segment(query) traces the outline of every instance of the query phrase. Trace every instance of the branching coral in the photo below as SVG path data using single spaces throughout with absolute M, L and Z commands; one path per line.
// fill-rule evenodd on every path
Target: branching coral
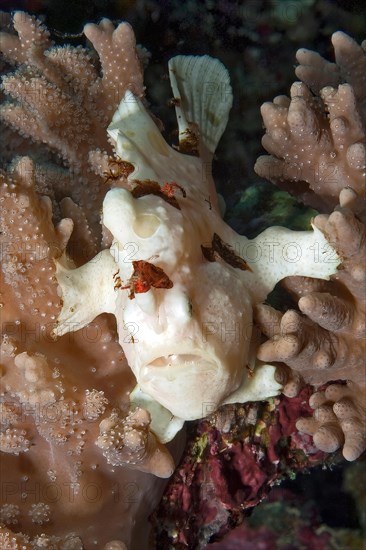
M 140 549 L 146 544 L 147 529 L 134 533 L 135 518 L 140 516 L 143 523 L 159 494 L 162 485 L 144 473 L 124 470 L 115 477 L 115 467 L 107 462 L 98 446 L 99 424 L 112 415 L 119 415 L 121 429 L 125 429 L 126 407 L 133 380 L 116 339 L 115 326 L 105 315 L 74 335 L 54 341 L 51 332 L 62 305 L 57 289 L 54 259 L 60 257 L 67 245 L 69 258 L 81 263 L 100 249 L 99 210 L 105 191 L 103 174 L 92 172 L 92 151 L 103 148 L 94 158 L 107 158 L 111 150 L 106 138 L 105 128 L 125 88 L 130 85 L 138 95 L 142 90 L 140 65 L 135 51 L 133 33 L 127 24 L 114 30 L 109 22 L 88 26 L 86 32 L 100 54 L 103 75 L 99 76 L 95 52 L 71 47 L 51 47 L 47 33 L 35 19 L 22 13 L 15 13 L 14 22 L 18 35 L 1 35 L 1 47 L 7 59 L 20 67 L 4 78 L 4 88 L 10 100 L 1 107 L 1 118 L 26 136 L 46 145 L 59 155 L 61 163 L 51 162 L 49 154 L 37 155 L 37 164 L 27 157 L 17 158 L 1 176 L 2 225 L 1 230 L 1 326 L 3 339 L 1 349 L 1 469 L 6 475 L 2 490 L 0 546 L 4 548 L 82 548 L 91 546 L 124 548 L 124 544 Z M 157 447 L 143 439 L 134 462 L 143 465 Z M 150 422 L 146 413 L 143 419 L 135 418 L 134 426 L 143 430 Z M 162 475 L 164 459 L 156 465 Z M 11 535 L 8 528 L 26 534 Z M 126 442 L 120 441 L 121 453 Z M 100 519 L 98 524 L 93 519 L 97 514 Z
M 134 385 L 116 338 L 115 328 L 107 319 L 101 317 L 83 331 L 55 342 L 50 335 L 60 304 L 54 273 L 55 267 L 51 257 L 59 255 L 65 244 L 66 227 L 71 227 L 66 221 L 55 231 L 51 222 L 50 201 L 37 197 L 28 172 L 27 186 L 17 174 L 17 168 L 31 165 L 30 161 L 22 159 L 2 187 L 2 202 L 9 212 L 2 236 L 3 258 L 2 345 L 1 350 L 2 372 L 1 386 L 2 396 L 1 469 L 6 472 L 6 481 L 3 485 L 4 506 L 17 506 L 18 514 L 4 516 L 3 523 L 27 533 L 34 546 L 36 538 L 44 532 L 45 544 L 52 544 L 49 535 L 56 536 L 54 548 L 63 548 L 74 530 L 82 535 L 83 544 L 87 546 L 95 540 L 104 545 L 114 537 L 130 544 L 132 521 L 143 500 L 143 483 L 152 496 L 159 489 L 159 483 L 151 484 L 148 478 L 129 470 L 115 479 L 113 466 L 108 464 L 98 447 L 99 423 L 115 411 L 124 417 L 128 391 Z M 49 507 L 49 521 L 40 523 L 31 512 L 40 501 Z M 97 513 L 108 518 L 108 528 L 96 526 L 90 530 L 90 517 Z M 150 460 L 150 450 L 144 453 L 142 447 L 136 461 Z M 144 544 L 143 539 L 135 535 L 136 544 Z M 119 517 L 123 513 L 124 527 L 120 526 Z M 142 427 L 150 421 L 144 416 Z M 158 464 L 160 474 L 164 462 Z
M 357 195 L 357 213 L 361 215 L 364 222 L 365 210 L 365 113 L 366 63 L 364 49 L 343 33 L 339 32 L 333 35 L 333 43 L 335 50 L 336 64 L 328 63 L 317 54 L 303 49 L 298 51 L 297 57 L 300 64 L 296 72 L 303 81 L 294 83 L 291 89 L 291 99 L 284 96 L 276 97 L 273 103 L 265 103 L 261 110 L 267 131 L 262 141 L 264 148 L 272 155 L 260 157 L 257 162 L 255 168 L 258 174 L 272 181 L 314 207 L 328 212 L 338 204 L 339 195 L 343 188 L 351 187 Z
M 9 99 L 1 107 L 0 116 L 2 121 L 10 125 L 25 137 L 45 144 L 62 159 L 67 167 L 67 171 L 55 164 L 36 166 L 37 191 L 54 199 L 54 214 L 59 217 L 59 210 L 72 219 L 83 235 L 88 248 L 93 245 L 93 252 L 97 251 L 99 231 L 99 208 L 104 195 L 102 159 L 98 151 L 110 151 L 105 130 L 126 88 L 132 89 L 138 97 L 143 91 L 141 67 L 135 48 L 135 39 L 129 24 L 121 24 L 116 30 L 109 20 L 102 20 L 99 25 L 88 24 L 85 28 L 85 34 L 94 46 L 96 52 L 79 47 L 53 46 L 46 29 L 34 18 L 22 12 L 15 12 L 14 25 L 17 35 L 1 33 L 0 48 L 6 60 L 17 66 L 16 71 L 3 77 L 3 89 Z M 77 206 L 72 209 L 70 198 Z M 108 158 L 105 154 L 103 167 Z M 82 249 L 82 242 L 77 246 Z M 101 66 L 99 71 L 97 60 Z
M 342 269 L 327 282 L 318 284 L 314 279 L 290 278 L 285 281 L 285 287 L 298 302 L 299 312 L 291 311 L 282 314 L 267 306 L 259 306 L 256 317 L 263 331 L 270 339 L 260 347 L 258 355 L 262 360 L 283 362 L 302 375 L 306 381 L 318 386 L 328 381 L 347 380 L 347 389 L 342 390 L 336 385 L 315 396 L 311 403 L 316 410 L 312 421 L 304 419 L 299 421 L 298 428 L 314 435 L 314 440 L 320 449 L 331 452 L 344 445 L 343 454 L 349 461 L 357 458 L 366 449 L 366 437 L 364 421 L 366 406 L 366 347 L 365 318 L 366 314 L 365 181 L 366 160 L 365 149 L 365 81 L 366 58 L 364 50 L 342 32 L 333 34 L 336 64 L 329 63 L 313 52 L 300 50 L 297 55 L 300 65 L 295 72 L 306 82 L 293 85 L 291 102 L 286 98 L 276 98 L 273 104 L 264 104 L 262 112 L 267 131 L 262 144 L 273 156 L 260 158 L 256 166 L 257 171 L 301 198 L 327 212 L 339 198 L 339 205 L 329 219 L 318 217 L 319 227 L 337 241 L 337 249 L 343 258 Z M 307 184 L 309 190 L 303 191 L 303 183 Z

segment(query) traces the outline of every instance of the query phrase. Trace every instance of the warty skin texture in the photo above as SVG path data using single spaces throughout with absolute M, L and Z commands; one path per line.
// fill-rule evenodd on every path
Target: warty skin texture
M 270 365 L 257 365 L 250 377 L 246 367 L 254 368 L 254 357 L 250 357 L 253 306 L 263 301 L 278 281 L 287 276 L 300 275 L 327 278 L 336 271 L 340 259 L 313 222 L 313 232 L 294 232 L 280 227 L 270 228 L 251 241 L 235 233 L 222 219 L 212 179 L 207 169 L 227 119 L 232 99 L 230 94 L 213 93 L 207 106 L 204 82 L 198 77 L 204 73 L 215 89 L 228 89 L 228 73 L 218 61 L 207 57 L 176 57 L 170 61 L 170 75 L 174 94 L 182 149 L 188 133 L 194 134 L 198 146 L 199 157 L 188 156 L 174 150 L 167 145 L 140 101 L 127 91 L 108 130 L 115 143 L 117 153 L 121 161 L 130 163 L 134 169 L 128 176 L 129 189 L 111 189 L 104 198 L 102 220 L 113 237 L 111 248 L 102 252 L 89 263 L 73 271 L 58 264 L 57 278 L 62 290 L 63 306 L 54 334 L 65 334 L 74 323 L 81 328 L 102 312 L 114 313 L 120 342 L 142 393 L 161 405 L 176 417 L 176 429 L 180 428 L 179 420 L 193 420 L 205 417 L 208 405 L 212 411 L 225 403 L 261 400 L 277 394 L 282 387 L 274 379 L 275 368 Z M 172 283 L 170 288 L 152 288 L 130 295 L 128 282 L 133 280 L 133 260 L 149 262 L 163 271 Z M 157 182 L 159 189 L 173 181 L 176 205 L 146 191 L 145 196 L 133 197 L 136 190 L 150 181 Z M 152 414 L 152 428 L 163 442 L 174 435 L 170 422 L 167 428 Z M 126 339 L 126 328 L 130 327 L 131 337 Z M 313 256 L 317 247 L 319 256 Z

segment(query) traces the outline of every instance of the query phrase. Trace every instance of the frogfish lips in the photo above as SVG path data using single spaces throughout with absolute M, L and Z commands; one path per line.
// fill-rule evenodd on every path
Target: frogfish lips
M 227 386 L 225 369 L 213 358 L 195 354 L 172 354 L 158 357 L 141 368 L 139 382 L 143 391 L 156 399 L 174 415 L 187 420 L 203 418 L 216 409 Z

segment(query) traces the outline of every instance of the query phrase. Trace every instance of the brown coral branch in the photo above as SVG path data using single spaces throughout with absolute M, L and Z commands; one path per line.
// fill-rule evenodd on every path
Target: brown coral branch
M 35 18 L 21 12 L 16 12 L 13 23 L 19 36 L 3 33 L 0 48 L 4 56 L 19 66 L 15 73 L 3 76 L 3 88 L 9 99 L 0 108 L 0 119 L 27 138 L 44 144 L 59 155 L 62 162 L 68 166 L 73 184 L 68 186 L 68 190 L 61 197 L 63 181 L 53 182 L 58 200 L 69 195 L 84 211 L 94 238 L 100 238 L 99 210 L 106 190 L 103 176 L 94 174 L 93 151 L 102 150 L 112 151 L 107 139 L 106 128 L 126 89 L 132 88 L 136 94 L 141 96 L 143 90 L 141 65 L 136 53 L 134 35 L 128 24 L 122 24 L 116 29 L 104 19 L 99 25 L 87 25 L 85 31 L 101 56 L 102 72 L 101 76 L 89 50 L 69 46 L 59 47 L 52 46 L 48 38 L 48 32 Z M 54 204 L 55 213 L 58 207 Z
M 313 417 L 299 420 L 298 428 L 314 436 L 314 442 L 320 449 L 330 452 L 343 446 L 343 455 L 349 460 L 355 460 L 366 448 L 365 431 L 366 343 L 366 247 L 365 170 L 366 166 L 365 131 L 365 79 L 366 59 L 364 45 L 359 46 L 342 32 L 336 32 L 332 38 L 337 63 L 329 63 L 317 54 L 307 50 L 299 50 L 297 57 L 300 64 L 295 73 L 306 83 L 296 83 L 291 90 L 291 100 L 276 97 L 273 104 L 264 104 L 262 112 L 267 131 L 262 144 L 272 156 L 259 158 L 256 166 L 257 172 L 328 214 L 338 200 L 340 204 L 330 216 L 324 215 L 316 217 L 315 223 L 328 237 L 343 260 L 341 268 L 328 282 L 320 282 L 301 277 L 289 278 L 282 283 L 298 304 L 299 311 L 288 311 L 281 315 L 268 306 L 258 306 L 257 321 L 268 340 L 259 347 L 258 357 L 263 360 L 284 363 L 307 381 L 317 386 L 330 381 L 345 380 L 347 385 L 332 385 L 319 393 L 315 393 L 310 402 L 315 411 Z M 286 375 L 291 382 L 293 374 L 283 371 L 286 385 Z
M 291 99 L 281 96 L 274 99 L 273 103 L 265 103 L 261 109 L 266 131 L 261 143 L 271 156 L 261 156 L 254 167 L 257 173 L 298 197 L 304 202 L 328 213 L 338 202 L 339 192 L 348 185 L 358 196 L 357 214 L 365 219 L 365 158 L 365 118 L 364 97 L 366 66 L 366 58 L 364 50 L 351 39 L 342 33 L 334 33 L 333 42 L 336 54 L 337 64 L 329 64 L 317 54 L 303 50 L 298 51 L 298 59 L 301 64 L 297 70 L 297 75 L 305 81 L 294 83 L 291 89 Z
M 97 444 L 100 424 L 115 411 L 123 419 L 128 415 L 129 393 L 136 383 L 118 343 L 115 326 L 107 316 L 101 316 L 82 330 L 54 341 L 50 335 L 61 306 L 53 259 L 63 256 L 65 248 L 76 263 L 83 263 L 101 249 L 99 212 L 106 189 L 102 172 L 92 172 L 99 161 L 108 155 L 100 149 L 111 149 L 106 138 L 106 126 L 125 89 L 134 83 L 137 91 L 142 92 L 142 76 L 134 45 L 133 33 L 127 25 L 114 31 L 113 25 L 101 24 L 96 41 L 105 66 L 124 48 L 124 53 L 107 74 L 99 76 L 96 61 L 86 49 L 68 47 L 52 47 L 46 29 L 34 18 L 18 12 L 15 16 L 16 35 L 1 35 L 1 47 L 8 60 L 19 66 L 15 72 L 4 77 L 4 88 L 10 100 L 1 107 L 1 116 L 18 131 L 57 152 L 64 162 L 55 162 L 55 156 L 32 146 L 37 163 L 27 157 L 17 158 L 1 175 L 1 311 L 0 428 L 2 495 L 0 506 L 0 548 L 80 548 L 95 546 L 110 549 L 142 548 L 146 543 L 148 531 L 135 528 L 135 517 L 141 517 L 143 524 L 162 488 L 161 482 L 143 473 L 109 464 Z M 162 450 L 146 425 L 142 431 L 148 444 L 142 450 L 141 462 L 149 460 L 157 472 L 172 460 L 168 452 Z M 145 492 L 149 493 L 149 505 L 145 500 Z

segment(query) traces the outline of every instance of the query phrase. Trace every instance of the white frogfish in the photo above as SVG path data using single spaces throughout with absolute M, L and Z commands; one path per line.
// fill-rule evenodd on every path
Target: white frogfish
M 297 232 L 280 227 L 269 228 L 252 240 L 238 234 L 226 224 L 222 217 L 222 201 L 217 195 L 211 173 L 211 162 L 218 142 L 226 126 L 232 102 L 232 93 L 227 69 L 217 60 L 206 56 L 178 56 L 170 60 L 169 71 L 179 129 L 179 148 L 173 148 L 167 144 L 142 102 L 127 90 L 108 128 L 118 158 L 132 165 L 126 188 L 111 188 L 103 202 L 102 222 L 114 237 L 112 245 L 83 266 L 72 270 L 62 258 L 57 262 L 57 278 L 62 292 L 63 306 L 54 331 L 57 336 L 83 327 L 104 311 L 112 313 L 116 318 L 120 344 L 138 383 L 131 395 L 131 406 L 139 405 L 149 411 L 152 419 L 151 428 L 162 443 L 171 440 L 186 420 L 201 419 L 225 403 L 262 400 L 278 394 L 282 389 L 275 379 L 275 366 L 255 363 L 255 350 L 251 344 L 253 307 L 264 301 L 277 282 L 288 276 L 298 275 L 327 279 L 335 272 L 340 261 L 335 252 L 328 262 L 331 247 L 322 232 L 314 226 L 311 231 Z

